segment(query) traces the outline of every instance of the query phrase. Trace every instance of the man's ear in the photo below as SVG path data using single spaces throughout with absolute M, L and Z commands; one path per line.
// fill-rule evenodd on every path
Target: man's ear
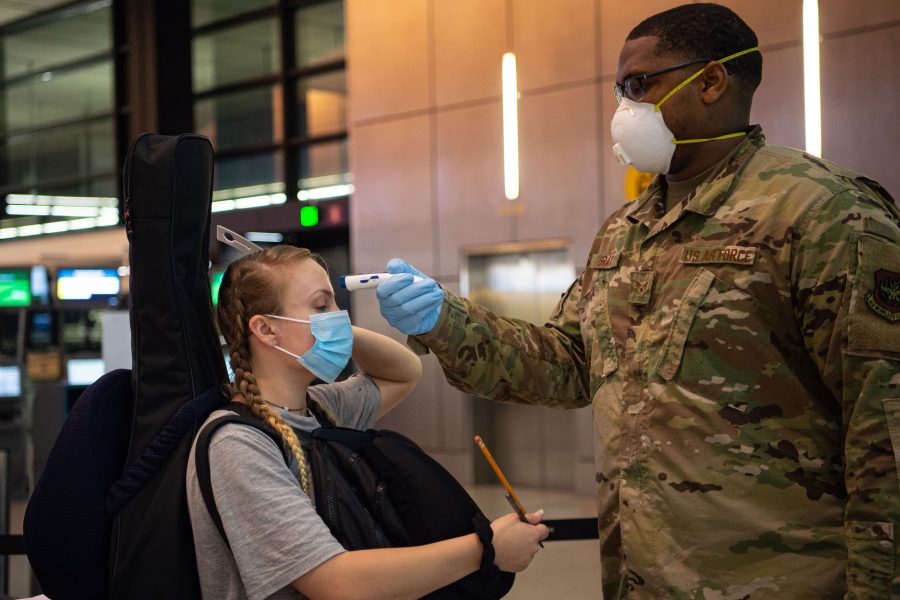
M 718 101 L 725 93 L 730 85 L 729 76 L 724 66 L 720 63 L 716 61 L 711 61 L 707 66 L 703 73 L 699 76 L 701 88 L 701 100 L 706 104 L 712 104 Z
M 277 334 L 267 319 L 261 315 L 255 315 L 249 319 L 248 325 L 250 334 L 266 345 L 273 346 L 277 344 Z

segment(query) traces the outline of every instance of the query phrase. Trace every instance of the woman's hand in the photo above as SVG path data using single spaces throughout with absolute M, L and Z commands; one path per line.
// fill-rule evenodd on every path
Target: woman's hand
M 495 563 L 501 570 L 509 572 L 520 572 L 526 568 L 540 548 L 538 543 L 549 535 L 549 529 L 540 522 L 544 513 L 542 509 L 534 513 L 525 514 L 530 524 L 522 522 L 515 513 L 508 514 L 493 521 L 491 525 L 493 532 L 493 544 L 495 552 Z

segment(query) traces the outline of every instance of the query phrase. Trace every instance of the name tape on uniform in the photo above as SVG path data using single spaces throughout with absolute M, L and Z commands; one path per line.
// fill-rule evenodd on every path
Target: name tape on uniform
M 595 254 L 590 257 L 588 268 L 597 269 L 610 269 L 618 266 L 621 252 L 612 252 L 614 253 L 602 254 Z
M 681 263 L 690 264 L 699 264 L 724 263 L 746 265 L 754 265 L 757 254 L 757 248 L 745 246 L 723 246 L 721 247 L 686 247 L 682 249 L 680 260 Z

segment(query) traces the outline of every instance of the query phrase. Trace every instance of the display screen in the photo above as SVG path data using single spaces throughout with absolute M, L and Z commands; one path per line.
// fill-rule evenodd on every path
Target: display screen
M 0 397 L 17 397 L 21 395 L 21 385 L 20 368 L 15 365 L 4 365 L 0 367 Z
M 79 310 L 63 311 L 59 313 L 61 325 L 59 341 L 66 353 L 84 352 L 100 353 L 102 345 L 102 309 L 92 309 L 90 310 Z
M 62 269 L 57 272 L 56 293 L 57 299 L 61 301 L 107 301 L 115 299 L 120 291 L 120 279 L 116 269 Z
M 90 358 L 78 359 L 72 358 L 67 361 L 66 369 L 67 373 L 67 380 L 70 385 L 89 385 L 93 383 L 105 373 L 104 363 L 102 358 Z
M 211 280 L 210 286 L 213 306 L 217 306 L 218 302 L 219 289 L 220 289 L 224 274 L 224 270 L 213 274 Z
M 30 275 L 31 294 L 33 301 L 43 304 L 48 304 L 50 301 L 50 291 L 48 271 L 46 267 L 38 265 L 31 268 Z
M 28 269 L 7 269 L 0 271 L 0 306 L 5 307 L 26 307 L 30 305 L 32 299 L 30 279 L 30 273 Z
M 28 348 L 31 350 L 38 350 L 53 345 L 54 341 L 54 322 L 52 313 L 48 312 L 35 312 L 30 315 L 28 331 Z
M 6 311 L 0 313 L 0 355 L 11 357 L 15 357 L 17 353 L 18 338 L 19 334 L 19 318 L 18 311 Z

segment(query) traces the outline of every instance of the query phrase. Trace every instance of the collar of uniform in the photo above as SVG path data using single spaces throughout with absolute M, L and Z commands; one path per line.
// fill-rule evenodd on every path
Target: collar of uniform
M 638 198 L 633 201 L 626 211 L 625 216 L 633 223 L 637 223 L 642 222 L 646 223 L 658 219 L 657 212 L 655 206 L 661 199 L 665 189 L 664 185 L 665 181 L 664 175 L 656 175 L 647 188 Z
M 759 125 L 754 125 L 732 154 L 727 163 L 712 177 L 700 185 L 693 193 L 685 209 L 708 216 L 712 215 L 726 197 L 734 182 L 735 175 L 741 171 L 751 156 L 766 143 L 763 132 Z M 636 199 L 626 213 L 627 218 L 633 223 L 643 222 L 647 223 L 659 219 L 655 206 L 664 192 L 664 175 L 657 175 L 641 196 Z
M 731 189 L 735 182 L 736 175 L 741 172 L 755 152 L 765 145 L 765 138 L 760 125 L 754 125 L 726 162 L 715 175 L 698 186 L 684 209 L 707 216 L 713 215 L 723 201 L 727 198 Z

